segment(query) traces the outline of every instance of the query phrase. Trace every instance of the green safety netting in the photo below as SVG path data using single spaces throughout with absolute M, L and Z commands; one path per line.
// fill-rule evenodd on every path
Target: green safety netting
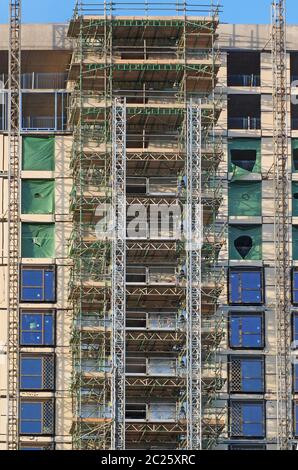
M 236 181 L 229 184 L 229 194 L 228 204 L 229 216 L 261 216 L 262 208 L 262 186 L 261 182 L 254 182 Z
M 292 182 L 292 216 L 298 216 L 298 182 Z
M 22 180 L 22 214 L 53 214 L 55 207 L 55 184 L 53 180 Z
M 53 171 L 55 168 L 55 141 L 54 137 L 23 137 L 23 161 L 22 170 L 37 171 L 35 170 Z
M 238 179 L 251 173 L 261 173 L 261 139 L 243 138 L 238 138 L 229 140 L 228 147 L 228 160 L 229 172 L 233 172 L 233 179 Z
M 298 172 L 298 139 L 292 139 L 292 171 L 294 172 Z
M 27 258 L 50 258 L 54 256 L 55 248 L 55 224 L 51 223 L 45 223 L 41 224 L 33 223 L 22 223 L 22 257 Z
M 262 225 L 229 225 L 229 258 L 233 260 L 239 260 L 243 259 L 248 260 L 262 260 Z
M 298 226 L 294 225 L 292 227 L 292 256 L 293 260 L 298 260 Z

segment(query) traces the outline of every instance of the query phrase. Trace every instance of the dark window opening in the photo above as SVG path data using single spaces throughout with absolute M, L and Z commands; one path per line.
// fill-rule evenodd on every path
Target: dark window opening
M 229 95 L 228 100 L 228 129 L 249 129 L 256 130 L 261 128 L 261 95 L 240 95 Z
M 291 106 L 291 114 L 292 126 L 292 130 L 298 130 L 298 106 L 296 104 L 292 103 Z M 296 97 L 297 99 L 297 96 Z
M 291 81 L 295 81 L 298 80 L 298 53 L 296 52 L 291 52 L 290 57 L 291 78 Z
M 227 59 L 227 81 L 228 86 L 246 86 L 255 87 L 260 86 L 260 52 L 250 52 L 242 51 L 240 52 L 229 52 Z
M 253 245 L 253 241 L 251 237 L 249 236 L 240 236 L 234 241 L 234 245 L 236 249 L 240 255 L 244 260 L 246 256 L 247 256 L 251 249 Z
M 142 312 L 127 312 L 126 319 L 126 327 L 129 328 L 142 328 L 142 329 L 146 328 L 146 313 Z
M 125 418 L 131 420 L 145 420 L 146 418 L 146 405 L 144 404 L 134 404 L 136 405 L 131 404 L 127 404 L 126 407 Z
M 245 170 L 252 172 L 256 162 L 257 153 L 256 150 L 247 150 L 237 149 L 233 149 L 230 151 L 231 157 L 231 163 Z
M 146 358 L 142 357 L 129 357 L 129 355 L 126 359 L 126 373 L 131 374 L 146 374 Z
M 293 162 L 294 170 L 298 171 L 298 147 L 297 149 L 293 149 L 292 154 L 293 152 Z
M 126 282 L 135 283 L 146 283 L 146 272 L 145 268 L 129 267 L 127 267 L 126 276 Z

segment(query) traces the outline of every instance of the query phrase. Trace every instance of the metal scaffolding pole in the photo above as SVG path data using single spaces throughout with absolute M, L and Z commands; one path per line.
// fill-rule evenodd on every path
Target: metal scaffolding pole
M 112 417 L 113 421 L 112 444 L 112 449 L 125 450 L 125 339 L 126 283 L 126 105 L 125 101 L 115 97 L 112 107 L 112 208 L 113 214 L 112 269 L 112 360 L 113 368 L 112 391 Z
M 290 354 L 291 338 L 291 307 L 290 302 L 291 294 L 289 244 L 290 218 L 289 213 L 288 148 L 287 99 L 287 67 L 286 44 L 286 29 L 285 0 L 273 1 L 272 8 L 272 58 L 273 80 L 273 133 L 274 157 L 275 220 L 275 290 L 276 294 L 275 305 L 276 333 L 276 370 L 277 404 L 277 447 L 282 450 L 290 449 L 290 445 L 292 429 L 291 423 L 292 419 L 291 368 Z
M 186 144 L 187 156 L 186 174 L 187 180 L 187 191 L 186 206 L 187 218 L 186 222 L 187 232 L 187 256 L 186 260 L 187 278 L 186 307 L 187 311 L 187 402 L 187 448 L 191 450 L 198 450 L 202 448 L 202 399 L 201 358 L 201 246 L 202 234 L 201 177 L 201 105 L 190 102 L 187 107 L 187 140 Z
M 19 313 L 18 309 L 19 299 L 19 228 L 20 212 L 19 208 L 20 174 L 20 157 L 21 153 L 20 132 L 20 84 L 21 62 L 21 0 L 13 0 L 9 2 L 10 12 L 9 45 L 9 94 L 8 117 L 8 147 L 9 151 L 8 164 L 8 192 L 9 196 L 8 203 L 8 268 L 7 272 L 8 286 L 8 306 L 7 368 L 8 372 L 7 395 L 8 402 L 7 417 L 7 450 L 18 450 L 18 414 L 19 410 L 18 387 L 19 352 L 18 348 L 19 334 Z

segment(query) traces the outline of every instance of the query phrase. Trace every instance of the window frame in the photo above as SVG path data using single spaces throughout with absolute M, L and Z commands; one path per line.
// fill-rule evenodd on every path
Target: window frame
M 57 268 L 55 264 L 49 265 L 40 265 L 33 264 L 35 265 L 22 264 L 20 267 L 20 286 L 19 299 L 20 303 L 33 303 L 52 304 L 57 302 Z M 43 280 L 42 281 L 42 286 L 23 286 L 23 271 L 42 271 Z M 53 272 L 54 278 L 54 285 L 53 287 L 54 291 L 54 295 L 52 300 L 44 300 L 45 294 L 45 286 L 44 277 L 46 271 Z M 36 299 L 25 300 L 23 297 L 23 288 L 38 288 L 42 289 L 43 298 L 35 300 Z
M 241 268 L 234 266 L 230 266 L 228 270 L 228 304 L 234 306 L 257 306 L 264 305 L 265 301 L 265 291 L 264 286 L 265 288 L 264 277 L 265 275 L 264 270 L 261 266 L 260 268 L 246 267 Z M 231 286 L 231 274 L 234 273 L 251 273 L 254 272 L 260 273 L 261 286 L 260 288 L 261 298 L 260 302 L 242 302 L 244 301 L 238 302 L 232 301 L 231 296 L 232 291 Z M 244 290 L 248 290 L 250 289 L 246 289 Z
M 259 395 L 263 395 L 266 390 L 266 371 L 265 369 L 266 365 L 264 356 L 254 356 L 250 355 L 250 356 L 246 355 L 246 356 L 233 355 L 228 357 L 228 388 L 230 394 L 240 394 Z M 262 390 L 257 391 L 247 390 L 235 390 L 232 386 L 232 360 L 246 361 L 250 362 L 257 361 L 257 360 L 261 362 L 261 374 L 262 374 L 260 378 L 256 377 L 255 380 L 262 380 Z M 241 388 L 243 387 L 242 378 L 241 376 Z M 251 377 L 246 380 L 252 380 L 255 379 Z M 241 372 L 242 370 L 242 363 L 241 365 Z
M 19 345 L 22 347 L 27 347 L 50 348 L 55 348 L 57 340 L 57 333 L 56 326 L 57 314 L 56 309 L 48 309 L 50 310 L 38 309 L 34 310 L 34 309 L 29 310 L 25 309 L 20 309 L 19 316 L 20 327 L 19 330 Z M 22 321 L 23 315 L 27 315 L 42 315 L 42 327 L 41 331 L 42 339 L 42 344 L 32 343 L 22 343 L 22 336 L 23 332 L 28 332 L 23 330 L 22 325 Z M 53 340 L 52 344 L 45 344 L 44 341 L 45 333 L 45 329 L 44 324 L 45 316 L 52 314 L 53 324 L 53 330 L 52 334 L 53 336 Z
M 228 340 L 229 348 L 232 350 L 257 350 L 262 351 L 265 347 L 265 323 L 264 312 L 241 312 L 229 311 L 228 318 Z M 233 316 L 252 317 L 261 318 L 261 345 L 259 346 L 233 346 L 232 343 L 232 320 Z
M 20 362 L 20 371 L 19 384 L 20 390 L 25 392 L 29 391 L 36 392 L 56 392 L 56 357 L 54 353 L 41 354 L 31 353 L 21 353 L 19 358 Z M 41 368 L 41 382 L 46 381 L 46 372 L 43 371 L 45 366 L 44 362 L 46 357 L 50 357 L 52 361 L 52 365 L 53 371 L 52 369 L 53 379 L 53 387 L 51 388 L 46 387 L 36 388 L 26 388 L 22 387 L 22 376 L 29 377 L 31 376 L 28 374 L 22 374 L 22 359 L 29 359 L 35 360 L 39 359 L 42 361 Z M 36 375 L 31 374 L 35 377 Z
M 298 278 L 298 269 L 296 268 L 292 268 L 291 285 L 291 296 L 292 304 L 298 306 L 298 287 L 296 290 L 294 287 L 294 276 L 296 272 Z M 297 300 L 295 300 L 295 296 L 294 294 L 297 290 Z
M 264 400 L 238 399 L 233 399 L 229 401 L 228 426 L 229 430 L 229 434 L 230 438 L 238 440 L 242 440 L 244 439 L 248 440 L 261 439 L 266 439 L 266 401 Z M 232 429 L 233 422 L 232 417 L 232 408 L 234 403 L 237 403 L 243 405 L 262 405 L 263 415 L 263 435 L 254 435 L 248 436 L 244 434 L 238 436 L 233 434 Z
M 19 421 L 19 432 L 20 436 L 48 436 L 52 437 L 55 435 L 56 419 L 56 406 L 55 399 L 54 397 L 48 398 L 42 398 L 32 399 L 25 397 L 24 397 L 20 400 Z M 53 409 L 52 424 L 52 430 L 51 432 L 43 433 L 45 432 L 37 433 L 26 433 L 21 430 L 23 420 L 21 414 L 22 411 L 21 408 L 24 403 L 27 403 L 40 404 L 42 407 L 41 413 L 42 417 L 40 421 L 38 420 L 34 420 L 40 422 L 42 427 L 44 427 L 43 416 L 44 411 L 43 406 L 43 404 L 47 402 L 51 402 L 52 404 Z M 27 422 L 31 421 L 29 419 L 25 419 L 26 423 Z

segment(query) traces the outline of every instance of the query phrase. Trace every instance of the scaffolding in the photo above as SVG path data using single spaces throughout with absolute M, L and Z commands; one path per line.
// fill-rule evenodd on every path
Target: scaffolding
M 208 7 L 191 2 L 134 4 L 138 17 L 123 16 L 131 7 L 121 2 L 100 2 L 92 4 L 78 2 L 69 26 L 69 36 L 74 42 L 74 51 L 69 71 L 69 87 L 72 91 L 69 110 L 69 125 L 73 127 L 71 166 L 74 181 L 71 199 L 73 230 L 70 242 L 70 254 L 73 264 L 69 295 L 73 311 L 72 349 L 73 353 L 73 444 L 76 449 L 196 449 L 213 448 L 226 423 L 216 398 L 224 383 L 218 352 L 223 335 L 223 325 L 219 312 L 219 296 L 223 287 L 223 273 L 218 266 L 218 254 L 225 240 L 225 226 L 217 217 L 221 201 L 221 179 L 217 169 L 222 156 L 222 145 L 214 130 L 222 105 L 214 92 L 220 61 L 215 45 L 219 9 L 212 4 Z M 171 220 L 169 234 L 165 231 L 162 221 Z M 152 215 L 157 217 L 152 231 Z M 128 230 L 137 226 L 132 236 Z
M 289 188 L 288 165 L 288 143 L 287 102 L 288 98 L 287 83 L 286 29 L 285 0 L 273 1 L 272 8 L 272 59 L 273 81 L 273 133 L 274 155 L 274 180 L 275 202 L 274 238 L 275 246 L 275 290 L 276 294 L 275 305 L 276 333 L 276 366 L 277 408 L 277 449 L 286 450 L 291 448 L 292 422 L 292 391 L 291 370 L 292 366 L 290 358 L 291 352 L 291 290 L 289 244 L 290 225 L 291 221 L 289 213 Z
M 9 47 L 9 99 L 8 122 L 8 146 L 9 150 L 8 173 L 8 192 L 9 196 L 8 213 L 8 269 L 7 273 L 8 285 L 8 320 L 7 343 L 7 399 L 8 403 L 7 416 L 7 450 L 18 450 L 18 444 L 19 378 L 19 351 L 18 347 L 19 337 L 19 255 L 20 185 L 20 157 L 21 153 L 20 130 L 20 93 L 21 53 L 21 1 L 13 0 L 9 2 L 10 10 Z

